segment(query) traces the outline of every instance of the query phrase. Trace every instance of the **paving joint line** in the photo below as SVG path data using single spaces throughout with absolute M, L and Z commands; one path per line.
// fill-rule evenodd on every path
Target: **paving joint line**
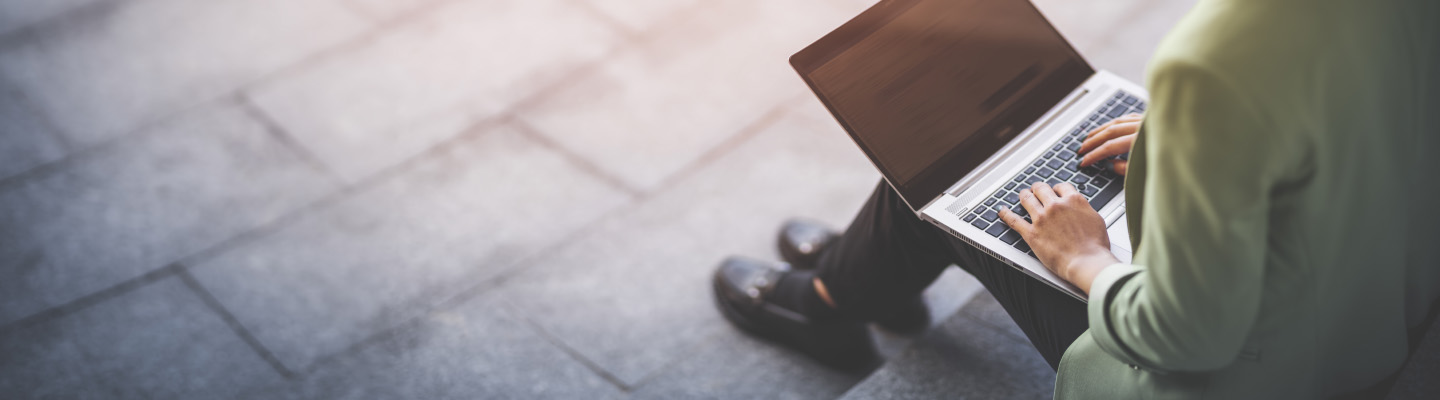
M 174 269 L 174 274 L 184 283 L 186 287 L 199 297 L 208 308 L 223 320 L 232 331 L 238 336 L 259 356 L 286 380 L 294 380 L 299 376 L 289 369 L 244 326 L 211 292 L 195 279 L 185 266 L 179 263 L 175 263 L 166 268 Z
M 283 146 L 288 148 L 313 168 L 331 178 L 340 187 L 348 186 L 347 180 L 336 171 L 328 166 L 314 151 L 300 142 L 296 137 L 256 104 L 244 92 L 237 92 L 233 97 L 233 103 L 248 117 L 260 124 L 266 132 Z
M 238 84 L 231 89 L 211 96 L 204 97 L 190 104 L 178 106 L 167 112 L 158 113 L 158 116 L 139 120 L 131 127 L 88 145 L 77 145 L 67 150 L 65 155 L 55 160 L 40 164 L 5 178 L 0 178 L 0 191 L 18 181 L 72 164 L 80 156 L 115 146 L 122 141 L 143 136 L 157 127 L 181 117 L 195 110 L 224 103 L 226 99 L 245 94 L 257 87 L 278 78 L 313 65 L 337 54 L 362 47 L 374 39 L 399 28 L 416 18 L 442 6 L 463 0 L 442 0 L 422 6 L 384 22 L 373 22 L 369 30 L 361 32 L 350 38 L 342 40 L 329 47 L 319 49 L 288 64 L 259 75 L 255 79 Z M 6 34 L 0 34 L 0 54 L 7 50 L 19 39 L 37 39 L 42 34 L 34 31 L 45 26 L 60 24 L 73 19 L 81 19 L 88 15 L 104 12 L 96 10 L 102 7 L 120 7 L 119 2 L 137 0 L 114 0 L 82 6 L 53 18 L 37 22 L 34 26 L 21 28 Z M 71 133 L 57 127 L 55 136 L 65 136 L 68 141 Z M 48 111 L 37 106 L 37 113 L 53 120 Z
M 536 128 L 517 117 L 511 116 L 506 119 L 508 123 L 525 136 L 537 142 L 542 146 L 560 155 L 578 169 L 627 194 L 633 199 L 640 198 L 645 192 L 644 190 L 631 186 L 622 179 L 609 172 L 594 162 L 572 151 L 540 132 Z
M 577 0 L 567 0 L 567 3 L 577 7 L 583 12 L 598 20 L 627 41 L 632 42 L 642 39 L 644 32 L 630 27 L 597 7 L 589 1 Z
M 0 326 L 0 337 L 6 336 L 15 332 L 82 311 L 102 302 L 124 295 L 168 277 L 176 273 L 172 268 L 162 267 L 150 271 L 138 276 L 58 306 L 51 307 L 41 311 Z
M 622 380 L 614 375 L 562 341 L 552 335 L 529 318 L 521 316 L 515 318 L 519 319 L 540 337 L 565 354 L 617 388 L 623 393 L 631 393 L 634 388 L 627 384 Z

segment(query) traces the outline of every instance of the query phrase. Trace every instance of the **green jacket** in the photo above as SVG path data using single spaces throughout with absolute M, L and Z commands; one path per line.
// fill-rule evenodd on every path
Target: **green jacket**
M 1202 0 L 1163 41 L 1147 71 L 1152 103 L 1132 150 L 1126 194 L 1135 264 L 1109 266 L 1094 282 L 1089 298 L 1090 329 L 1064 353 L 1056 383 L 1056 398 L 1320 398 L 1362 390 L 1398 370 L 1407 354 L 1406 327 L 1415 325 L 1440 291 L 1440 144 L 1437 97 L 1440 8 L 1437 1 L 1352 1 Z

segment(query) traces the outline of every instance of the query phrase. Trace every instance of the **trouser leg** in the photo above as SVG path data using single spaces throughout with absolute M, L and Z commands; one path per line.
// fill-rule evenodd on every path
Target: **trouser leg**
M 843 235 L 829 245 L 819 259 L 817 274 L 839 309 L 848 315 L 873 321 L 903 301 L 922 292 L 951 264 L 957 265 L 977 278 L 1005 309 L 1052 367 L 1056 367 L 1065 350 L 1088 326 L 1085 304 L 1021 272 L 918 218 L 889 185 L 882 181 Z

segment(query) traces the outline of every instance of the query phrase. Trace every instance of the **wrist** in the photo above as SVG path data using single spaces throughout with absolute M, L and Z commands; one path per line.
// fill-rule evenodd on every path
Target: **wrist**
M 1094 251 L 1079 256 L 1070 258 L 1064 267 L 1061 277 L 1079 288 L 1088 294 L 1091 284 L 1097 275 L 1109 266 L 1120 262 L 1110 251 Z

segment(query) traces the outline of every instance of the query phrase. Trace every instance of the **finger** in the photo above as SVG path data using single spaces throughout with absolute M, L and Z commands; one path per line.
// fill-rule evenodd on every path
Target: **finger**
M 1044 182 L 1037 182 L 1032 185 L 1030 190 L 1039 201 L 1041 205 L 1047 207 L 1055 201 L 1057 197 L 1051 186 Z
M 1106 142 L 1117 138 L 1132 134 L 1138 131 L 1140 121 L 1136 121 L 1112 125 L 1086 138 L 1082 143 L 1081 147 L 1078 151 L 1082 154 L 1086 153 Z
M 1138 114 L 1128 114 L 1112 120 L 1098 126 L 1087 134 L 1088 137 L 1109 127 L 1119 123 L 1136 122 L 1142 120 L 1142 116 Z
M 1112 140 L 1105 143 L 1091 152 L 1084 155 L 1080 161 L 1079 166 L 1084 167 L 1089 166 L 1099 161 L 1115 156 L 1128 153 L 1136 136 L 1131 135 Z
M 1002 221 L 1010 227 L 1020 233 L 1024 237 L 1028 237 L 1032 227 L 1030 223 L 1024 220 L 1024 218 L 1013 212 L 1008 209 L 1002 209 L 999 215 Z
M 1067 182 L 1063 182 L 1054 186 L 1054 190 L 1058 196 L 1063 197 L 1078 194 L 1077 190 L 1074 186 Z
M 1111 162 L 1111 170 L 1117 174 L 1122 176 L 1126 175 L 1128 168 L 1128 160 L 1116 160 Z
M 1032 191 L 1026 189 L 1021 191 L 1020 196 L 1020 202 L 1030 215 L 1034 216 L 1041 212 L 1043 208 L 1042 204 L 1036 199 Z

